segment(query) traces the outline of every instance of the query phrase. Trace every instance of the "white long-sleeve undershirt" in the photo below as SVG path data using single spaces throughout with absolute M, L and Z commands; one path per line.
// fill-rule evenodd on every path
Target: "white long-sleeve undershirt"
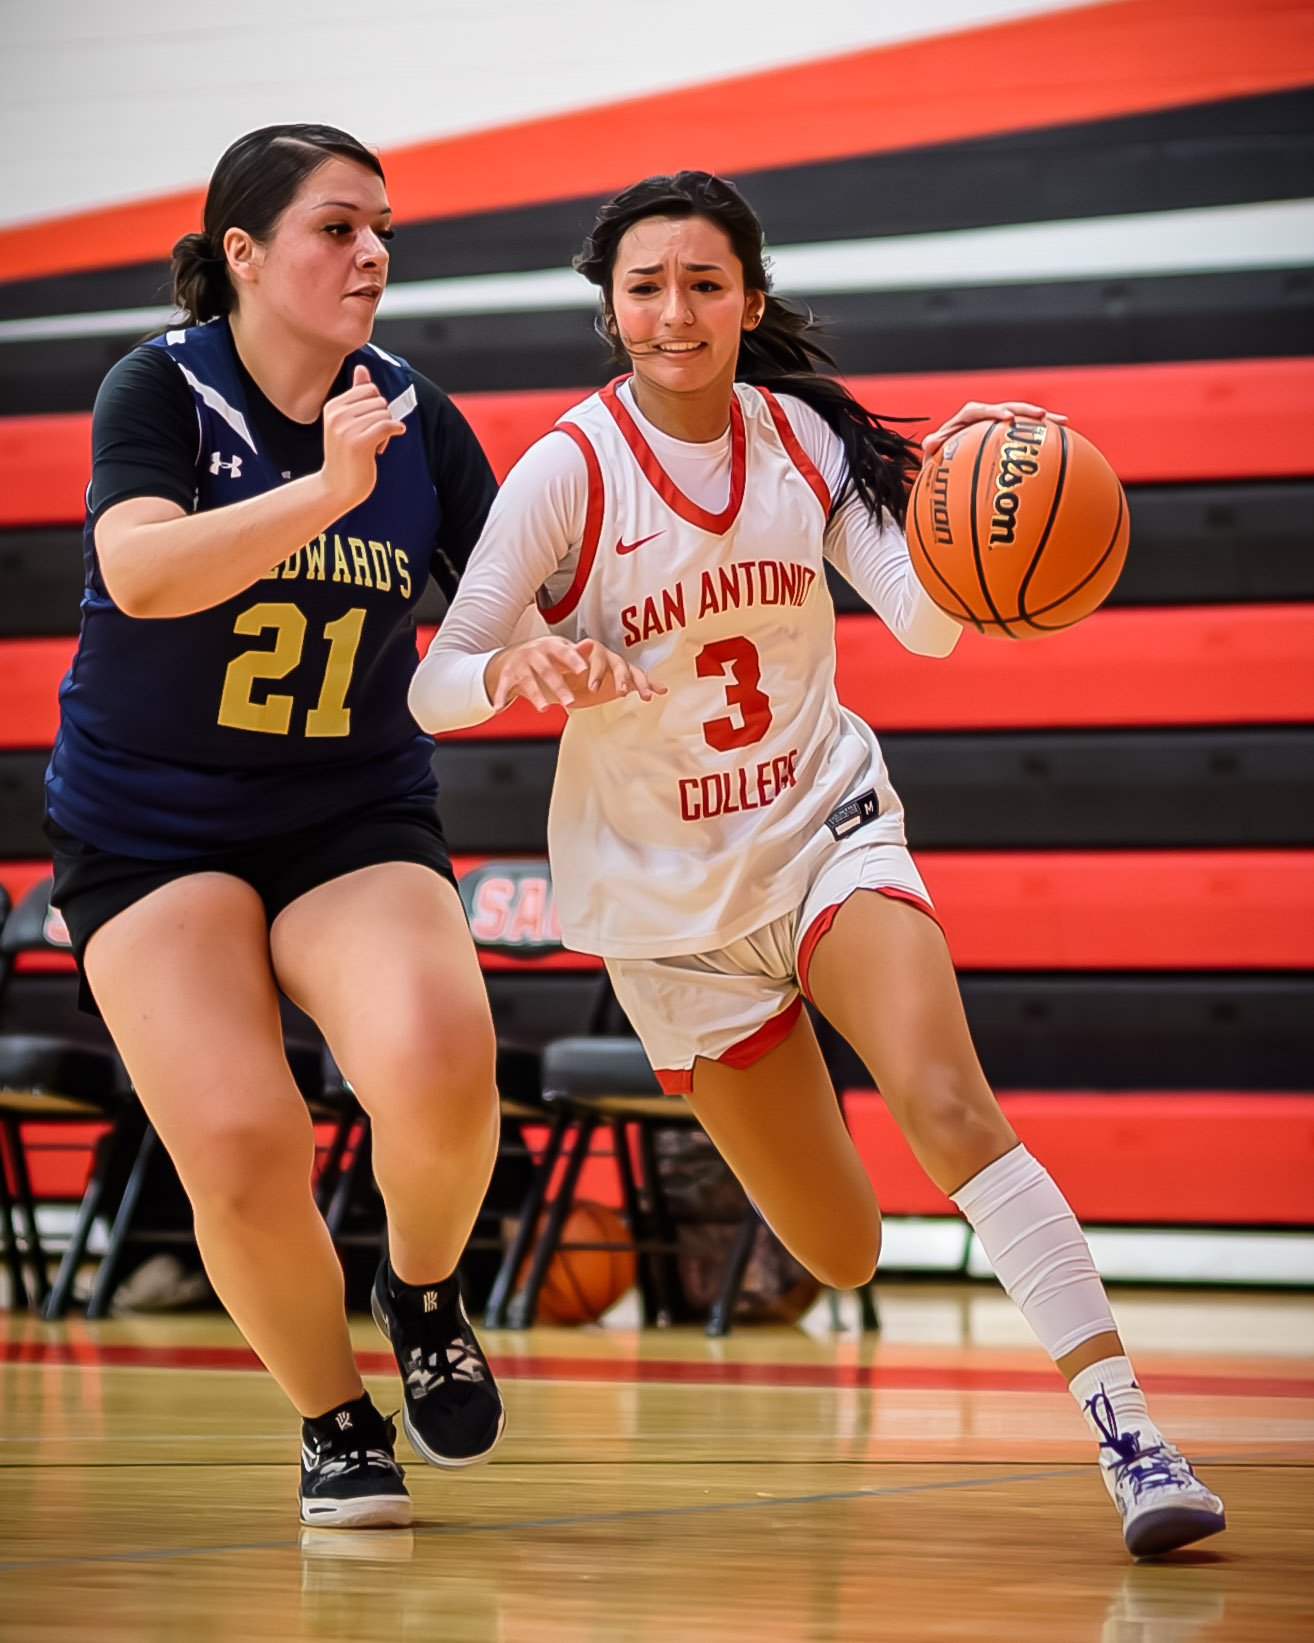
M 528 621 L 539 588 L 568 578 L 584 534 L 588 487 L 584 456 L 573 440 L 549 433 L 529 450 L 504 481 L 441 629 L 411 681 L 409 709 L 421 727 L 435 734 L 483 723 L 494 712 L 483 681 L 488 662 L 500 649 L 529 635 Z M 904 535 L 887 515 L 879 526 L 853 490 L 827 523 L 822 552 L 908 649 L 927 656 L 948 656 L 962 629 L 929 599 L 913 571 Z M 727 505 L 731 473 L 730 430 L 718 440 L 702 444 L 685 443 L 665 434 L 640 415 L 627 382 L 620 391 L 642 434 L 676 486 L 698 504 L 716 513 Z M 779 401 L 801 445 L 826 482 L 832 496 L 839 495 L 848 481 L 847 459 L 839 438 L 819 414 L 795 397 L 782 395 Z

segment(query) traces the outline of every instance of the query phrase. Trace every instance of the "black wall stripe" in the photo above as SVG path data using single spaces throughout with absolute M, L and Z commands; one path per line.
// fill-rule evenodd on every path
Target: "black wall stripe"
M 970 1030 L 988 1080 L 997 1089 L 1035 1089 L 1308 1091 L 1314 1046 L 1314 977 L 1303 973 L 1122 974 L 1082 973 L 1018 975 L 964 972 L 959 979 Z M 818 1031 L 833 1075 L 842 1087 L 867 1087 L 871 1077 L 839 1035 L 823 1023 Z
M 777 245 L 811 242 L 1303 197 L 1314 174 L 1314 87 L 828 162 L 737 173 L 737 179 Z M 578 248 L 602 197 L 586 196 L 519 208 L 401 225 L 393 250 L 393 278 L 407 280 L 565 266 Z M 0 319 L 154 305 L 167 299 L 168 279 L 164 261 L 0 284 Z
M 1128 488 L 1132 543 L 1126 567 L 1108 602 L 1111 606 L 1314 601 L 1314 480 Z M 81 530 L 75 527 L 0 530 L 0 638 L 76 634 L 83 581 Z M 837 609 L 854 613 L 867 609 L 850 587 L 832 570 L 829 581 Z M 439 621 L 444 604 L 433 583 L 419 614 L 422 622 Z
M 1101 280 L 825 294 L 805 301 L 826 324 L 825 343 L 847 375 L 1301 356 L 1314 353 L 1314 270 L 1296 269 Z M 615 373 L 595 333 L 590 309 L 439 316 L 378 321 L 374 340 L 447 389 L 456 393 L 600 385 Z M 0 414 L 88 411 L 106 371 L 141 339 L 98 337 L 0 343 Z M 916 415 L 918 406 L 877 407 L 893 414 Z
M 881 740 L 893 781 L 907 808 L 908 839 L 913 849 L 1067 848 L 1314 847 L 1314 727 L 1246 729 L 886 734 Z M 434 760 L 441 786 L 439 808 L 451 848 L 462 853 L 541 852 L 545 849 L 547 810 L 557 751 L 555 742 L 458 742 L 440 746 Z M 45 751 L 0 751 L 0 859 L 40 857 L 47 852 L 40 826 Z
M 1314 1019 L 1314 976 L 1286 973 L 1103 973 L 1067 974 L 963 972 L 959 979 L 972 1037 L 989 1080 L 996 1089 L 1308 1091 L 1312 1047 L 1309 1022 Z M 597 997 L 597 973 L 489 972 L 485 977 L 500 1040 L 533 1049 L 564 1035 L 587 1032 Z M 108 1040 L 102 1023 L 74 1009 L 74 979 L 67 975 L 18 975 L 7 992 L 0 1027 L 6 1030 L 57 1031 L 102 1047 Z M 834 1075 L 842 1088 L 868 1087 L 870 1076 L 844 1041 L 821 1021 L 817 1025 Z

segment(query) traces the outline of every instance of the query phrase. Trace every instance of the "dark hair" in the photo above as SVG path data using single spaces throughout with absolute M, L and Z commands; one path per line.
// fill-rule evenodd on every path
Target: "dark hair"
M 306 178 L 333 154 L 357 162 L 383 178 L 380 159 L 351 135 L 334 127 L 315 124 L 284 124 L 263 127 L 238 138 L 221 156 L 210 179 L 203 216 L 203 231 L 182 235 L 172 251 L 172 289 L 175 305 L 186 314 L 186 324 L 193 325 L 232 311 L 236 295 L 228 273 L 223 241 L 228 228 L 239 227 L 259 242 L 267 239 Z
M 615 329 L 612 301 L 612 275 L 620 240 L 635 223 L 653 216 L 706 218 L 724 232 L 741 264 L 746 288 L 764 293 L 765 309 L 757 327 L 742 333 L 735 378 L 804 400 L 829 424 L 844 445 L 853 486 L 876 520 L 886 508 L 902 526 L 909 487 L 922 461 L 916 444 L 887 427 L 834 378 L 820 374 L 817 367 L 836 364 L 811 334 L 818 328 L 814 317 L 772 295 L 761 222 L 732 183 L 703 171 L 683 171 L 673 175 L 649 176 L 604 203 L 574 267 L 601 290 L 603 309 L 597 328 L 619 361 L 627 357 Z

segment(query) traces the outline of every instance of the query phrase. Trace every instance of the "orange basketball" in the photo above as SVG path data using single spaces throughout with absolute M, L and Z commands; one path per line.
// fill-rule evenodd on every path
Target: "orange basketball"
M 1126 499 L 1117 476 L 1096 446 L 1063 424 L 1017 419 L 975 423 L 952 438 L 926 462 L 913 487 L 908 508 L 907 535 L 913 566 L 928 595 L 947 613 L 989 635 L 1031 639 L 1070 626 L 1095 610 L 1113 589 L 1126 557 L 1129 529 Z
M 559 1248 L 549 1265 L 539 1297 L 537 1322 L 570 1325 L 596 1320 L 630 1288 L 636 1278 L 636 1258 L 633 1249 L 600 1250 Z M 623 1219 L 608 1206 L 589 1201 L 578 1201 L 567 1217 L 562 1234 L 562 1244 L 627 1243 L 631 1235 Z

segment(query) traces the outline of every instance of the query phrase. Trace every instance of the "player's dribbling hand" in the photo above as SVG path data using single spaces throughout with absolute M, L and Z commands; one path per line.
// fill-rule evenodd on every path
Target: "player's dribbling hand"
M 370 496 L 376 480 L 376 460 L 391 439 L 406 432 L 404 424 L 394 419 L 386 401 L 364 365 L 354 367 L 352 387 L 326 403 L 323 415 L 324 457 L 321 473 L 331 495 L 344 513 Z
M 637 693 L 644 702 L 666 693 L 665 687 L 650 679 L 644 672 L 597 642 L 587 638 L 576 643 L 550 636 L 507 647 L 492 658 L 485 671 L 485 685 L 496 713 L 521 696 L 542 712 L 554 704 L 569 709 L 600 705 Z
M 978 421 L 1008 420 L 1019 416 L 1062 423 L 1068 421 L 1065 416 L 1025 402 L 1004 402 L 998 403 L 968 402 L 948 421 L 938 429 L 924 437 L 921 443 L 924 458 L 928 458 L 957 433 Z

